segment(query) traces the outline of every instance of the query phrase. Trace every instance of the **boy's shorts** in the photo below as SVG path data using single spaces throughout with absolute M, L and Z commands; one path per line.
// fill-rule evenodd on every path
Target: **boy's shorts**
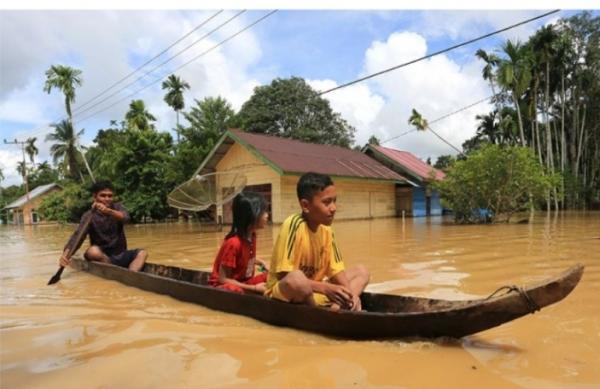
M 289 300 L 280 290 L 278 281 L 274 286 L 266 291 L 264 295 L 267 297 L 279 300 L 286 302 L 289 302 Z M 315 302 L 318 306 L 325 306 L 323 307 L 331 306 L 331 302 L 326 295 L 319 293 L 313 293 L 313 298 Z
M 134 249 L 132 250 L 127 250 L 119 254 L 109 256 L 110 262 L 115 265 L 122 267 L 128 268 L 131 263 L 136 257 L 141 249 Z

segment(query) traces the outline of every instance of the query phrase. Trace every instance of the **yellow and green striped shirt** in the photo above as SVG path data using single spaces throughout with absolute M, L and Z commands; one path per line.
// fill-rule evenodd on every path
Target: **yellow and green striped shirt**
M 299 213 L 289 217 L 284 221 L 274 246 L 267 286 L 269 290 L 277 281 L 277 273 L 295 270 L 301 270 L 310 280 L 321 281 L 326 277 L 331 278 L 344 269 L 344 264 L 340 253 L 335 242 L 333 231 L 330 226 L 319 225 L 317 231 L 313 233 Z

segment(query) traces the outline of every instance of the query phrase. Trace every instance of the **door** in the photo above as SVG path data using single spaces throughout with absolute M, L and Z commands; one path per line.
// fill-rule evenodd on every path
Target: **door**
M 244 188 L 243 192 L 253 192 L 261 194 L 267 202 L 267 207 L 269 215 L 269 221 L 273 220 L 272 219 L 272 188 L 271 184 L 262 184 L 258 185 L 249 185 Z M 232 205 L 232 201 L 223 204 L 223 224 L 231 224 L 233 220 Z

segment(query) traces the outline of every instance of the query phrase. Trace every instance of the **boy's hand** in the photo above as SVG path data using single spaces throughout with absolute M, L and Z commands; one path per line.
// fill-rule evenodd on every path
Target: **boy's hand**
M 66 255 L 68 254 L 68 250 L 65 250 L 61 256 L 59 260 L 59 266 L 66 267 L 70 265 L 71 261 L 69 257 Z
M 264 294 L 264 293 L 266 290 L 266 285 L 263 281 L 262 283 L 255 284 L 253 290 L 254 292 Z
M 337 304 L 341 307 L 347 309 L 353 307 L 353 295 L 351 291 L 345 287 L 341 285 L 326 283 L 324 293 L 330 301 Z
M 103 204 L 98 202 L 94 202 L 92 206 L 92 208 L 94 208 L 101 212 L 102 214 L 107 215 L 111 214 L 112 212 L 112 210 L 110 208 Z

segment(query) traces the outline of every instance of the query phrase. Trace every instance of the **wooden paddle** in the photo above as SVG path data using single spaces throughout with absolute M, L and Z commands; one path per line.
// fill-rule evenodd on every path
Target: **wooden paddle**
M 68 256 L 69 258 L 74 254 L 75 248 L 80 246 L 85 238 L 87 234 L 92 217 L 94 211 L 92 210 L 86 217 L 83 221 L 83 224 L 81 229 L 76 237 L 67 248 L 68 252 Z M 52 277 L 49 281 L 47 285 L 51 285 L 56 283 L 59 281 L 64 269 L 62 265 L 58 270 Z

